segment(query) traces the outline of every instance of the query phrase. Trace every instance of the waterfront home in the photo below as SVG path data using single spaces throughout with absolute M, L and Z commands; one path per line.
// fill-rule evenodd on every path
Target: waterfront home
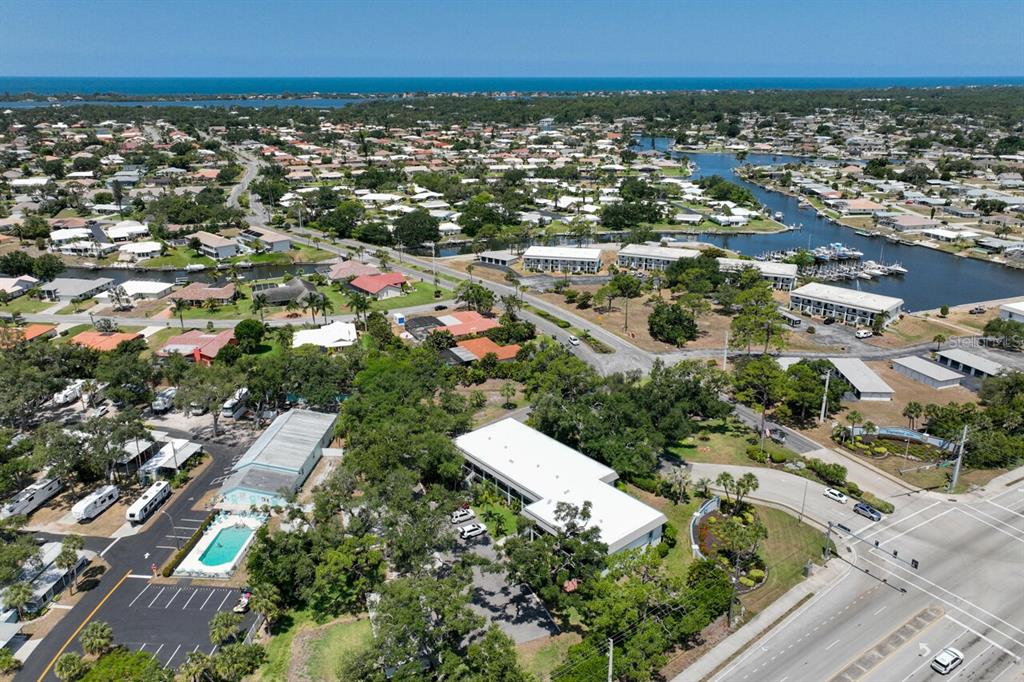
M 131 241 L 138 238 L 149 235 L 149 228 L 145 225 L 137 221 L 131 220 L 125 220 L 105 229 L 104 231 L 108 239 L 113 242 L 122 242 Z
M 717 259 L 720 271 L 734 273 L 749 268 L 759 271 L 761 277 L 767 280 L 775 289 L 787 291 L 792 289 L 796 281 L 798 273 L 798 265 L 778 262 L 747 260 L 732 258 L 721 257 Z
M 219 287 L 200 282 L 194 282 L 169 295 L 168 299 L 185 301 L 194 306 L 200 306 L 210 299 L 220 304 L 227 304 L 233 301 L 237 296 L 235 284 L 230 283 Z
M 235 256 L 238 252 L 238 244 L 233 240 L 205 231 L 198 231 L 189 236 L 191 240 L 193 238 L 199 241 L 199 252 L 206 256 L 216 260 L 221 260 Z
M 123 260 L 134 261 L 142 260 L 159 257 L 163 251 L 163 244 L 156 241 L 149 240 L 145 241 L 125 243 L 118 247 L 120 254 L 119 259 Z
M 401 273 L 395 272 L 361 275 L 349 281 L 349 286 L 355 290 L 378 299 L 384 299 L 401 296 L 407 284 L 406 278 Z
M 920 230 L 920 233 L 930 238 L 940 241 L 950 243 L 955 243 L 964 240 L 972 239 L 980 236 L 980 234 L 974 231 L 942 228 L 931 228 Z
M 600 269 L 600 249 L 592 248 L 558 247 L 540 246 L 529 246 L 523 254 L 523 264 L 526 269 L 536 271 L 583 273 L 596 274 Z
M 239 240 L 254 250 L 275 253 L 288 252 L 291 248 L 291 238 L 281 233 L 259 227 L 253 226 L 240 231 Z
M 536 523 L 544 532 L 556 533 L 560 526 L 555 514 L 558 503 L 568 503 L 581 508 L 586 502 L 591 504 L 591 525 L 599 529 L 600 539 L 607 547 L 608 555 L 626 550 L 657 545 L 661 539 L 662 529 L 667 520 L 663 514 L 615 487 L 618 474 L 612 469 L 514 419 L 506 418 L 456 438 L 455 445 L 463 456 L 465 480 L 491 482 L 510 505 L 514 501 L 522 506 L 522 514 Z
M 884 206 L 865 198 L 857 198 L 853 199 L 834 199 L 826 202 L 837 210 L 846 215 L 872 215 L 885 210 Z
M 315 329 L 304 329 L 296 331 L 293 336 L 292 343 L 292 348 L 298 348 L 304 345 L 311 345 L 326 349 L 344 348 L 353 345 L 357 340 L 357 331 L 355 326 L 352 322 L 335 321 Z
M 902 311 L 903 299 L 848 289 L 815 282 L 812 282 L 790 291 L 790 309 L 814 316 L 835 319 L 846 324 L 855 325 L 872 326 L 876 317 L 882 316 L 884 326 L 899 318 Z
M 29 275 L 22 275 L 22 276 L 11 278 L 0 278 L 0 291 L 6 295 L 7 300 L 12 300 L 22 295 L 26 292 L 34 288 L 39 284 L 39 280 Z
M 911 230 L 919 230 L 931 228 L 937 228 L 941 226 L 941 222 L 937 220 L 916 214 L 908 214 L 892 212 L 882 215 L 876 214 L 877 224 L 882 227 L 886 227 L 894 230 L 900 232 Z
M 70 342 L 74 344 L 89 348 L 98 351 L 112 351 L 122 343 L 143 338 L 141 334 L 137 332 L 102 332 L 94 330 L 88 330 L 80 333 L 73 337 Z
M 337 414 L 326 414 L 300 409 L 292 409 L 277 417 L 263 433 L 232 467 L 231 472 L 222 485 L 217 507 L 248 510 L 251 506 L 278 506 L 286 504 L 290 496 L 300 488 L 321 458 L 325 449 L 332 441 Z
M 174 288 L 174 283 L 146 280 L 128 280 L 97 296 L 97 298 L 108 300 L 112 298 L 112 292 L 116 291 L 124 299 L 131 301 L 162 298 L 168 294 Z
M 677 261 L 683 259 L 691 259 L 699 256 L 700 252 L 696 250 L 640 244 L 630 244 L 620 249 L 617 258 L 617 262 L 620 267 L 637 270 L 647 271 L 652 270 L 664 270 Z
M 167 357 L 174 353 L 183 356 L 198 364 L 210 365 L 222 348 L 229 345 L 237 345 L 233 330 L 229 329 L 216 333 L 210 333 L 197 330 L 192 330 L 172 337 L 155 353 L 160 357 Z
M 69 303 L 91 298 L 108 289 L 114 284 L 113 280 L 109 278 L 86 279 L 78 278 L 57 278 L 52 281 L 40 286 L 39 291 L 43 298 L 57 302 Z
M 346 281 L 361 276 L 379 274 L 380 270 L 375 266 L 363 263 L 359 261 L 350 260 L 333 264 L 327 274 L 327 278 L 332 282 Z

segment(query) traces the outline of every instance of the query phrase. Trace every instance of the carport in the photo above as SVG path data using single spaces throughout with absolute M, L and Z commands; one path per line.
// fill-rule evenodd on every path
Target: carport
M 891 401 L 895 391 L 860 359 L 854 358 L 830 358 L 829 360 L 837 370 L 847 381 L 851 385 L 854 396 L 860 400 Z
M 971 376 L 980 377 L 995 376 L 1006 369 L 1000 364 L 977 355 L 960 349 L 949 349 L 937 352 L 938 361 L 942 364 Z
M 944 389 L 959 385 L 963 375 L 918 356 L 908 356 L 891 360 L 891 366 L 893 370 L 923 384 L 936 389 Z

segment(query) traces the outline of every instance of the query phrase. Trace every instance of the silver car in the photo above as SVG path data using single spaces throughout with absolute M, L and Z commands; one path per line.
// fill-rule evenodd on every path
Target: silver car
M 476 537 L 486 533 L 486 527 L 480 523 L 472 523 L 460 528 L 459 533 L 460 537 L 464 540 Z
M 944 675 L 949 673 L 960 665 L 964 659 L 963 653 L 953 647 L 946 647 L 931 661 L 931 668 L 937 672 Z

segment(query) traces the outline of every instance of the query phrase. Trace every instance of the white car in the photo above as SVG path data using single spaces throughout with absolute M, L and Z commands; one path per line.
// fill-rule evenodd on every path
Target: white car
M 841 492 L 837 490 L 832 488 L 827 488 L 823 496 L 842 504 L 846 504 L 848 500 L 847 496 Z
M 855 331 L 855 337 L 858 339 L 865 339 L 870 338 L 875 334 L 869 329 L 859 329 Z
M 577 346 L 580 344 L 580 340 L 575 336 L 573 335 L 569 335 L 568 338 L 568 342 L 570 345 Z
M 944 675 L 948 674 L 962 663 L 964 659 L 963 654 L 958 650 L 951 647 L 946 647 L 931 661 L 931 668 L 937 672 Z
M 483 524 L 477 523 L 472 523 L 460 528 L 459 533 L 460 537 L 464 540 L 479 536 L 486 533 L 486 528 Z
M 468 509 L 459 509 L 451 513 L 450 519 L 452 524 L 459 524 L 474 518 L 474 513 Z

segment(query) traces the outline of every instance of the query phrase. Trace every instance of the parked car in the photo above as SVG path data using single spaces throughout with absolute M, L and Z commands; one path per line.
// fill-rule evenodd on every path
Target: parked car
M 825 325 L 831 325 L 835 323 L 836 322 L 836 318 L 832 317 L 825 317 L 823 321 L 824 326 Z
M 961 651 L 951 647 L 947 647 L 937 654 L 931 663 L 931 668 L 941 674 L 946 675 L 956 668 L 963 662 L 964 657 Z
M 982 305 L 978 305 L 970 309 L 969 313 L 973 315 L 983 314 L 987 311 L 986 307 Z
M 769 428 L 768 435 L 771 440 L 781 445 L 785 443 L 787 435 L 783 430 L 776 428 Z
M 873 332 L 869 329 L 857 329 L 855 332 L 855 337 L 858 339 L 865 339 L 873 337 Z
M 97 418 L 102 417 L 108 414 L 110 407 L 104 404 L 92 409 L 88 414 L 86 418 Z
M 437 311 L 447 310 L 448 306 L 444 304 L 438 304 L 434 306 L 434 310 Z
M 863 502 L 858 502 L 854 507 L 854 512 L 863 516 L 873 521 L 880 521 L 882 517 L 881 513 L 870 505 Z
M 459 533 L 460 537 L 464 540 L 483 535 L 486 531 L 486 527 L 480 523 L 472 523 L 460 528 Z
M 245 590 L 241 595 L 238 601 L 232 610 L 234 613 L 243 614 L 249 611 L 249 603 L 251 599 L 251 593 Z
M 475 517 L 474 513 L 468 509 L 459 509 L 451 513 L 451 524 L 457 524 L 462 523 Z
M 580 340 L 575 336 L 573 335 L 569 335 L 568 338 L 568 342 L 570 345 L 577 346 L 580 344 Z
M 845 505 L 848 500 L 847 496 L 841 492 L 833 488 L 829 488 L 825 491 L 824 495 L 828 498 Z

